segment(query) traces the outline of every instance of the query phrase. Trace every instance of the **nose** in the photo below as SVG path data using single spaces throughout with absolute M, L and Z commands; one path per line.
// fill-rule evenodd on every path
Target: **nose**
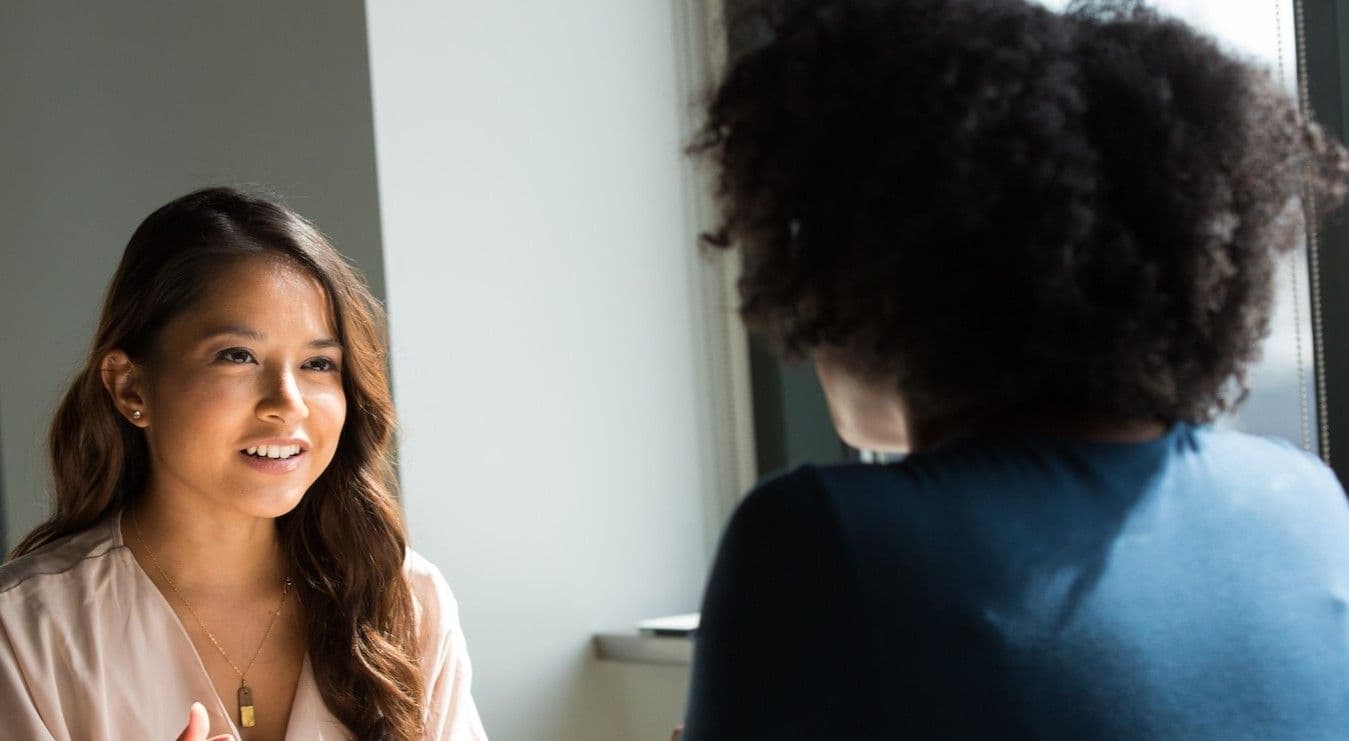
M 267 422 L 291 425 L 308 417 L 308 409 L 295 374 L 289 370 L 284 368 L 265 375 L 266 381 L 257 408 L 257 418 Z

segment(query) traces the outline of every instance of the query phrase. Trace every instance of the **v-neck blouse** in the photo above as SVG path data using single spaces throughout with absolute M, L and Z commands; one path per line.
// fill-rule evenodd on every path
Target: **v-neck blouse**
M 0 737 L 60 741 L 113 741 L 127 738 L 173 740 L 183 731 L 191 702 L 200 700 L 209 712 L 212 734 L 240 735 L 179 618 L 122 541 L 119 515 L 113 514 L 87 530 L 58 540 L 0 567 Z M 453 741 L 485 741 L 486 736 L 470 693 L 471 668 L 454 598 L 438 569 L 409 548 L 403 570 L 412 590 L 425 676 L 426 738 Z M 321 698 L 306 654 L 286 730 L 286 739 L 350 739 L 353 734 L 331 713 Z

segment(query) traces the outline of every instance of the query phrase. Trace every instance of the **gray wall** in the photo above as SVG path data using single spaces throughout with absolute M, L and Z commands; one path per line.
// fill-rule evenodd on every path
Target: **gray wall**
M 5 0 L 0 7 L 0 241 L 0 336 L 7 351 L 0 365 L 0 437 L 8 545 L 46 513 L 46 465 L 42 438 L 59 395 L 86 352 L 101 297 L 127 239 L 140 219 L 169 199 L 209 184 L 257 184 L 283 196 L 292 206 L 315 221 L 368 275 L 377 295 L 384 295 L 363 3 L 353 0 L 305 0 L 234 2 Z

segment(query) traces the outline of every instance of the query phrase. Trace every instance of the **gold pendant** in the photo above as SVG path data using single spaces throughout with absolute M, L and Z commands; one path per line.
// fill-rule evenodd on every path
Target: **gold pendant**
M 251 690 L 248 686 L 241 684 L 238 693 L 239 717 L 239 726 L 247 728 L 254 727 L 256 723 L 255 718 L 255 708 Z

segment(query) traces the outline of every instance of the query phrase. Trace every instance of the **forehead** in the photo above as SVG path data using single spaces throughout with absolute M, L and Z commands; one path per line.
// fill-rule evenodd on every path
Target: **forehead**
M 198 300 L 172 323 L 189 330 L 232 323 L 267 329 L 267 335 L 276 332 L 336 335 L 336 326 L 329 296 L 320 282 L 306 270 L 293 262 L 278 256 L 255 256 L 231 262 L 213 271 Z

